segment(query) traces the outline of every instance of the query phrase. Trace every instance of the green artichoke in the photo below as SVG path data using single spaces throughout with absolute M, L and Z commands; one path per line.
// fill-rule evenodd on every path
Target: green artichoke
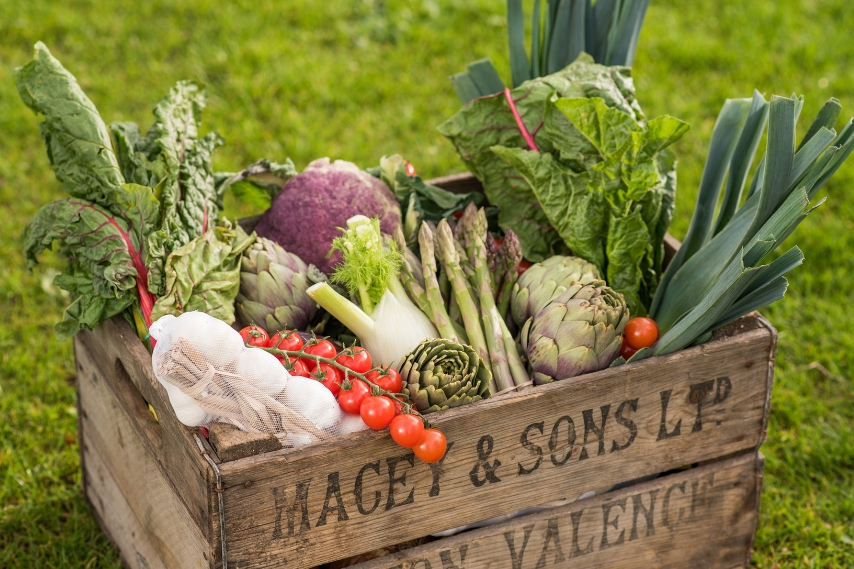
M 421 414 L 459 406 L 490 397 L 489 385 L 492 375 L 489 368 L 476 353 L 472 347 L 446 339 L 437 338 L 425 340 L 406 356 L 399 369 L 404 385 L 403 391 L 409 396 L 411 402 Z
M 306 294 L 306 289 L 313 284 L 308 278 L 309 267 L 295 254 L 289 253 L 276 243 L 268 239 L 260 237 L 244 254 L 241 261 L 240 288 L 236 303 L 237 317 L 244 326 L 254 324 L 264 328 L 270 332 L 288 329 L 305 329 L 314 315 L 317 307 L 315 301 Z
M 586 285 L 576 282 L 526 322 L 521 332 L 521 340 L 531 368 L 533 382 L 538 385 L 595 371 L 608 367 L 618 355 L 621 347 L 623 331 L 629 319 L 629 311 L 622 295 L 609 288 L 601 279 Z
M 600 278 L 599 271 L 595 265 L 577 257 L 556 255 L 533 265 L 520 275 L 513 289 L 511 301 L 511 312 L 514 322 L 520 327 L 531 317 L 537 314 L 543 307 L 570 287 L 573 282 L 589 283 Z

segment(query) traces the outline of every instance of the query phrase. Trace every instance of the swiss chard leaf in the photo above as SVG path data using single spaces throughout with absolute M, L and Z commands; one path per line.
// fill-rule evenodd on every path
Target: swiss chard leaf
M 238 173 L 217 172 L 214 176 L 216 192 L 220 201 L 229 188 L 233 192 L 234 196 L 263 210 L 269 209 L 272 201 L 289 179 L 297 175 L 297 171 L 291 159 L 287 158 L 284 163 L 280 164 L 263 159 L 257 161 Z
M 115 194 L 121 191 L 121 186 L 124 181 L 107 128 L 90 99 L 85 95 L 75 79 L 51 54 L 43 43 L 39 42 L 35 45 L 36 59 L 24 66 L 16 69 L 15 79 L 19 93 L 24 103 L 35 112 L 44 116 L 44 121 L 39 126 L 47 147 L 48 157 L 58 180 L 62 183 L 69 195 L 91 201 L 103 207 L 111 208 Z
M 489 202 L 499 208 L 499 224 L 504 230 L 511 229 L 519 236 L 525 257 L 533 261 L 540 261 L 553 254 L 566 251 L 559 235 L 552 226 L 530 187 L 514 168 L 491 151 L 492 146 L 523 148 L 528 147 L 518 127 L 509 105 L 503 94 L 474 99 L 437 129 L 453 143 L 466 166 L 481 182 Z M 576 61 L 557 73 L 527 81 L 510 92 L 527 131 L 532 133 L 539 149 L 550 153 L 553 149 L 550 137 L 538 129 L 546 112 L 546 102 L 555 92 L 562 97 L 598 97 L 604 100 L 607 106 L 620 110 L 639 121 L 643 115 L 635 99 L 629 68 L 607 67 L 593 63 L 591 57 L 583 53 Z
M 235 228 L 217 227 L 196 238 L 173 252 L 168 259 L 166 267 L 166 294 L 157 300 L 152 315 L 153 321 L 166 314 L 178 315 L 187 311 L 199 310 L 228 323 L 234 322 L 234 303 L 239 291 L 240 277 L 240 261 L 242 253 L 253 243 L 256 236 L 247 234 L 237 225 Z

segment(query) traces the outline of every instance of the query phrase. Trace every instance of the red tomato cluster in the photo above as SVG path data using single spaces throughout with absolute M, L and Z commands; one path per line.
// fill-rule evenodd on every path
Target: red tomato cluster
M 638 350 L 653 346 L 659 337 L 659 329 L 655 321 L 647 317 L 637 317 L 630 320 L 625 327 L 620 356 L 627 360 L 633 356 Z
M 441 460 L 447 449 L 446 437 L 438 429 L 426 429 L 421 418 L 413 414 L 402 414 L 403 405 L 396 399 L 383 394 L 374 395 L 366 382 L 354 377 L 346 377 L 341 368 L 318 359 L 334 360 L 340 366 L 363 376 L 386 393 L 400 393 L 403 387 L 401 375 L 393 368 L 387 366 L 374 369 L 371 357 L 363 347 L 355 346 L 338 352 L 330 340 L 313 338 L 306 343 L 297 331 L 288 330 L 276 333 L 271 337 L 259 326 L 249 326 L 239 331 L 245 343 L 251 346 L 273 348 L 285 351 L 303 351 L 307 356 L 299 357 L 274 354 L 292 374 L 313 378 L 319 381 L 336 396 L 340 407 L 345 413 L 359 415 L 368 427 L 379 431 L 389 426 L 392 439 L 402 447 L 413 449 L 414 454 L 422 461 L 432 463 Z

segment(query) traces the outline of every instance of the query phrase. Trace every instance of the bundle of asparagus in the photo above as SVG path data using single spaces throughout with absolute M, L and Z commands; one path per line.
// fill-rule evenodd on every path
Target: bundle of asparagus
M 401 281 L 414 301 L 434 324 L 442 337 L 449 340 L 470 345 L 492 371 L 490 390 L 493 394 L 531 384 L 514 338 L 508 326 L 510 298 L 522 257 L 519 240 L 511 230 L 499 245 L 489 233 L 485 211 L 470 203 L 454 227 L 445 219 L 435 226 L 423 221 L 418 236 L 421 261 L 407 248 L 402 233 L 396 233 L 395 239 L 404 256 L 401 273 Z

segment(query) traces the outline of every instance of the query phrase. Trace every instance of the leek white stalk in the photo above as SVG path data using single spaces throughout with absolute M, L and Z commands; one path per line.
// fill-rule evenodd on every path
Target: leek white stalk
M 425 339 L 438 337 L 438 331 L 422 311 L 410 301 L 398 279 L 394 277 L 388 282 L 388 287 L 370 315 L 365 312 L 326 283 L 318 283 L 307 289 L 307 294 L 355 334 L 360 340 L 361 344 L 371 355 L 374 362 L 386 366 L 399 362 Z

